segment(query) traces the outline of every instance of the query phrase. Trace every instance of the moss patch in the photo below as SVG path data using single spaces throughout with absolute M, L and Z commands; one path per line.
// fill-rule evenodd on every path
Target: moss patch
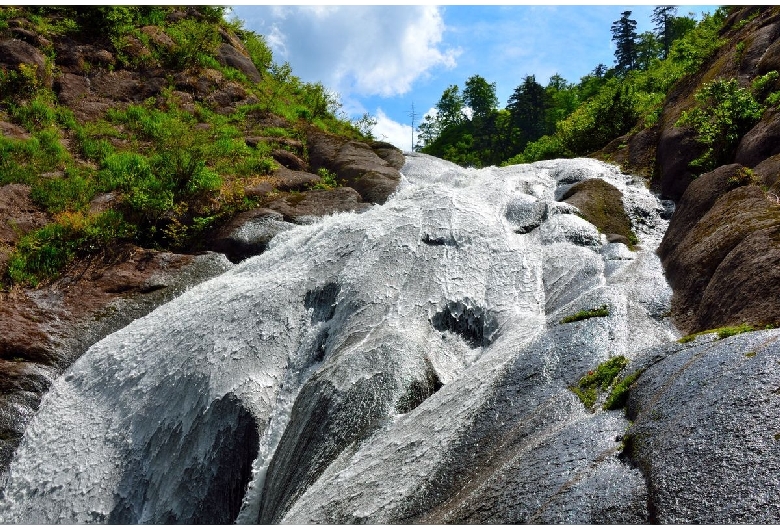
M 564 317 L 560 322 L 561 324 L 565 324 L 583 320 L 595 317 L 604 317 L 610 315 L 608 306 L 605 304 L 599 307 L 580 311 L 572 315 Z
M 620 371 L 627 365 L 628 359 L 623 356 L 616 356 L 598 365 L 595 370 L 590 371 L 580 379 L 578 383 L 570 388 L 580 399 L 587 409 L 593 409 L 600 395 L 608 391 L 612 385 Z
M 628 248 L 633 248 L 638 240 L 632 229 L 631 223 L 624 209 L 622 199 L 622 193 L 612 185 L 600 179 L 590 179 L 574 185 L 563 195 L 562 200 L 577 207 L 580 211 L 583 218 L 598 228 L 600 232 L 607 234 L 616 234 L 622 236 L 631 243 Z
M 773 329 L 777 326 L 773 324 L 763 325 L 752 325 L 744 323 L 736 326 L 726 326 L 719 328 L 712 329 L 699 332 L 682 337 L 676 342 L 683 344 L 690 342 L 702 335 L 714 333 L 716 334 L 718 339 L 724 339 L 738 334 L 766 329 Z

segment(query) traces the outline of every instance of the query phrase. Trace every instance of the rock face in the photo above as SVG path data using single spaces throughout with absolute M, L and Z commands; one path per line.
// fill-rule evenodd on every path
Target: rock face
M 323 167 L 335 173 L 350 187 L 356 190 L 365 202 L 380 204 L 384 203 L 397 186 L 401 176 L 393 164 L 398 165 L 398 157 L 392 149 L 388 150 L 387 144 L 380 144 L 380 149 L 392 160 L 392 164 L 384 160 L 366 144 L 343 139 L 329 134 L 311 130 L 308 136 L 310 159 L 312 167 Z
M 619 354 L 632 359 L 640 351 L 676 337 L 666 317 L 671 293 L 653 251 L 666 225 L 658 202 L 644 187 L 610 166 L 592 160 L 552 161 L 527 166 L 466 170 L 430 157 L 412 154 L 403 170 L 405 184 L 388 201 L 361 214 L 343 213 L 278 234 L 265 254 L 244 261 L 225 274 L 199 286 L 97 344 L 56 382 L 30 426 L 7 476 L 0 512 L 2 522 L 40 522 L 64 519 L 75 522 L 225 522 L 237 511 L 239 523 L 521 522 L 638 523 L 648 520 L 645 478 L 617 457 L 627 421 L 620 411 L 591 413 L 568 388 L 599 364 Z M 611 243 L 560 197 L 575 184 L 595 178 L 605 179 L 621 193 L 625 211 L 644 247 L 632 253 L 622 243 Z M 604 305 L 608 314 L 564 324 L 565 317 Z M 245 491 L 242 497 L 215 494 L 224 491 Z M 237 447 L 247 448 L 232 460 Z
M 665 524 L 722 524 L 777 523 L 780 519 L 780 503 L 778 495 L 780 420 L 776 412 L 780 402 L 780 332 L 774 330 L 745 334 L 718 341 L 710 335 L 698 339 L 688 347 L 677 344 L 648 351 L 639 357 L 628 369 L 645 369 L 629 395 L 628 413 L 634 424 L 627 431 L 625 456 L 641 469 L 647 481 L 650 522 Z
M 0 293 L 0 434 L 0 469 L 6 469 L 29 421 L 38 409 L 41 400 L 53 381 L 92 344 L 179 294 L 188 287 L 226 270 L 230 264 L 220 255 L 185 256 L 133 248 L 125 250 L 130 254 L 120 262 L 109 265 L 79 263 L 55 283 L 42 289 Z
M 780 300 L 776 266 L 780 261 L 780 209 L 758 185 L 750 184 L 750 178 L 743 167 L 736 164 L 722 167 L 697 179 L 689 186 L 678 205 L 659 250 L 669 281 L 675 292 L 672 302 L 672 310 L 677 324 L 685 333 L 743 323 L 760 324 L 776 323 L 780 308 Z

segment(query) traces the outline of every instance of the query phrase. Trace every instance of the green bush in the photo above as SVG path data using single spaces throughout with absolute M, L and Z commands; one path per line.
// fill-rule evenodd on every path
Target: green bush
M 184 68 L 199 65 L 205 65 L 208 57 L 212 57 L 221 41 L 217 27 L 213 24 L 186 18 L 168 26 L 166 32 L 177 46 L 170 58 L 173 66 Z
M 58 222 L 52 223 L 23 237 L 19 242 L 9 261 L 8 275 L 15 284 L 37 286 L 42 282 L 54 279 L 79 254 L 87 255 L 96 253 L 119 240 L 132 237 L 133 228 L 125 222 L 121 214 L 111 209 L 96 216 L 70 215 L 61 216 Z
M 741 137 L 760 119 L 763 109 L 748 90 L 739 86 L 737 79 L 720 79 L 706 84 L 693 95 L 697 103 L 696 108 L 683 112 L 675 126 L 690 126 L 697 134 L 696 140 L 706 148 L 705 153 L 691 163 L 691 167 L 705 173 L 731 160 Z

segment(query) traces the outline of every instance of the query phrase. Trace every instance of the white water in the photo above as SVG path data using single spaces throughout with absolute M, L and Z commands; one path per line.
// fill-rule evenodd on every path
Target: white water
M 95 345 L 53 386 L 26 433 L 8 473 L 0 508 L 0 522 L 34 523 L 133 522 L 200 522 L 225 519 L 224 498 L 213 494 L 214 477 L 232 457 L 214 454 L 233 450 L 230 427 L 254 417 L 259 437 L 257 457 L 237 521 L 257 522 L 269 464 L 287 427 L 296 398 L 307 383 L 329 384 L 334 396 L 343 396 L 362 384 L 371 390 L 359 397 L 372 421 L 371 428 L 337 450 L 315 482 L 298 491 L 284 522 L 343 520 L 389 521 L 446 465 L 452 448 L 496 390 L 496 382 L 521 359 L 531 358 L 548 384 L 565 397 L 565 384 L 612 355 L 632 356 L 641 349 L 675 337 L 662 315 L 668 308 L 670 294 L 654 251 L 666 227 L 658 201 L 640 184 L 608 165 L 585 159 L 546 162 L 498 169 L 466 170 L 431 157 L 409 154 L 401 187 L 387 203 L 362 214 L 341 214 L 278 235 L 267 252 L 200 286 Z M 621 244 L 607 244 L 605 237 L 558 199 L 574 181 L 601 177 L 621 190 L 643 250 L 633 253 Z M 444 387 L 408 414 L 398 414 L 395 405 L 431 366 Z M 480 343 L 432 324 L 448 308 L 454 319 L 460 310 L 477 323 Z M 563 316 L 604 303 L 610 305 L 611 316 L 564 327 L 557 325 Z M 575 409 L 562 425 L 587 420 L 584 410 Z M 538 228 L 517 234 L 518 227 L 537 217 Z

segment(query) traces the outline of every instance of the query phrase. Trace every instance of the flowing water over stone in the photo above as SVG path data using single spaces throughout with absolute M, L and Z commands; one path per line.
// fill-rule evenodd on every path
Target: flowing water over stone
M 414 522 L 642 522 L 648 519 L 646 482 L 641 472 L 617 457 L 628 422 L 621 411 L 589 413 L 568 387 L 603 361 L 620 354 L 632 360 L 640 351 L 677 338 L 666 316 L 671 295 L 654 252 L 666 227 L 664 207 L 642 184 L 609 165 L 586 159 L 552 161 L 497 169 L 467 170 L 431 157 L 409 153 L 401 187 L 387 203 L 360 214 L 340 214 L 279 234 L 264 253 L 201 285 L 93 346 L 52 388 L 27 431 L 5 480 L 0 508 L 1 522 L 45 523 Z M 600 177 L 619 189 L 640 242 L 637 251 L 607 240 L 570 205 L 558 201 L 573 183 Z M 606 305 L 610 315 L 562 324 L 564 316 Z

